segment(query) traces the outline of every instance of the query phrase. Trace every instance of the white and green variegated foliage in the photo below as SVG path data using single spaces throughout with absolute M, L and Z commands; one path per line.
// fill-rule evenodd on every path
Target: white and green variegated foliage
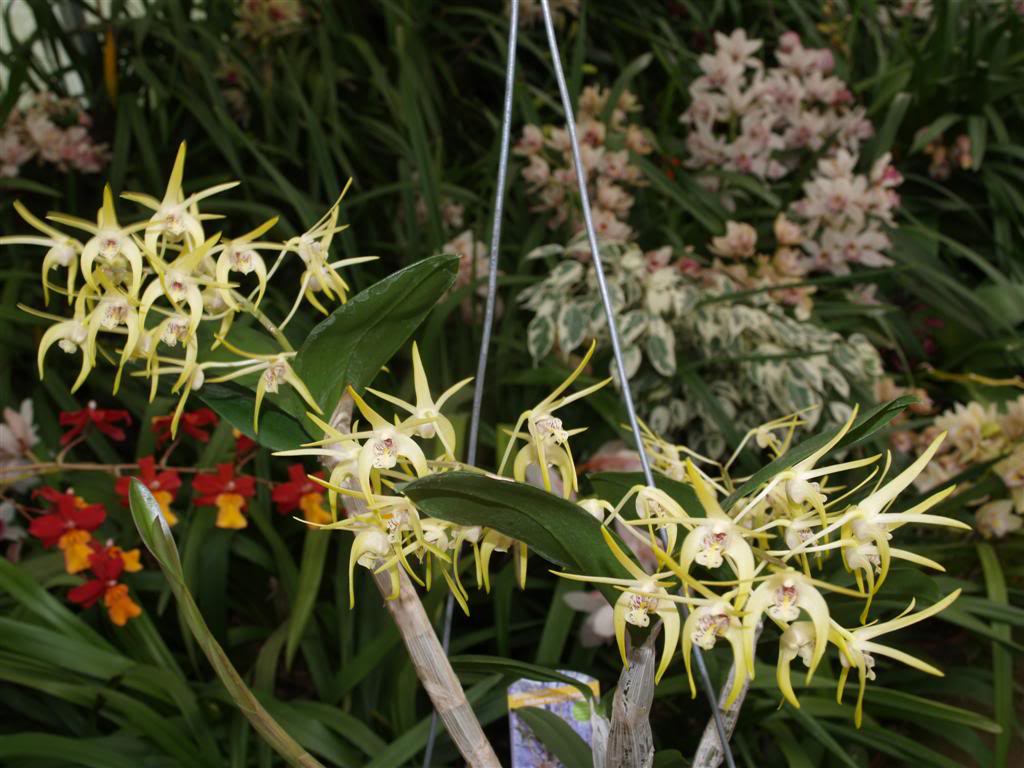
M 870 343 L 860 333 L 846 336 L 792 316 L 765 293 L 738 293 L 729 278 L 693 280 L 676 263 L 656 264 L 635 245 L 603 245 L 602 253 L 625 356 L 626 372 L 640 398 L 644 417 L 656 431 L 681 435 L 696 449 L 717 457 L 725 451 L 727 439 L 722 424 L 728 421 L 739 435 L 779 415 L 818 406 L 805 415 L 809 427 L 841 423 L 849 413 L 848 403 L 869 396 L 872 380 L 881 375 L 881 359 Z M 520 293 L 520 302 L 533 316 L 528 325 L 528 348 L 535 362 L 555 352 L 567 357 L 592 338 L 607 347 L 609 336 L 592 265 L 576 258 L 578 238 L 562 249 L 548 245 L 529 255 L 535 258 L 563 255 L 544 280 Z

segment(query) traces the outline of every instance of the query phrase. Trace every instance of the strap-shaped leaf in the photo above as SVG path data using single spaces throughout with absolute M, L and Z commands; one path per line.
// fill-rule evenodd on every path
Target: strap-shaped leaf
M 527 707 L 517 710 L 518 715 L 534 734 L 565 768 L 592 768 L 593 764 L 591 749 L 568 723 L 552 712 L 537 707 Z
M 457 524 L 492 528 L 527 545 L 534 553 L 572 573 L 626 578 L 630 575 L 611 553 L 602 536 L 600 523 L 579 506 L 535 487 L 468 472 L 453 472 L 425 477 L 405 486 L 404 491 L 425 514 Z M 613 588 L 604 588 L 605 595 L 613 602 L 620 593 Z
M 722 502 L 723 508 L 728 510 L 739 499 L 750 494 L 777 474 L 790 467 L 813 453 L 828 442 L 837 433 L 838 427 L 820 433 L 792 448 L 780 457 L 758 471 Z M 866 439 L 889 423 L 897 415 L 916 400 L 913 396 L 905 395 L 866 411 L 859 416 L 848 432 L 838 444 L 836 449 L 852 446 Z

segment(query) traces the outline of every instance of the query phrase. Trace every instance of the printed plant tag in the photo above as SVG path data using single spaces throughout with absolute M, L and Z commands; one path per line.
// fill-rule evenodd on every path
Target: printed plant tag
M 543 709 L 556 715 L 569 724 L 587 745 L 592 745 L 592 728 L 590 720 L 590 709 L 582 692 L 572 684 L 557 682 L 544 682 L 521 679 L 511 685 L 508 690 L 508 701 L 511 744 L 512 768 L 559 768 L 563 765 L 533 733 L 529 727 L 517 713 L 518 708 L 533 707 Z M 599 697 L 599 682 L 594 678 L 578 672 L 560 670 L 561 673 L 585 684 L 593 691 L 595 698 Z

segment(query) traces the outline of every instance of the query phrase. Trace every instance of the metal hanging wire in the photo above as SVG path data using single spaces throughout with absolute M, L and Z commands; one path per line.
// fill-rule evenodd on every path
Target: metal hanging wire
M 479 429 L 485 380 L 497 298 L 497 276 L 510 144 L 512 111 L 519 23 L 519 0 L 511 0 L 510 5 L 505 86 L 493 219 L 488 264 L 488 287 L 474 388 L 466 458 L 468 464 L 475 465 L 478 443 Z M 455 598 L 450 592 L 446 599 L 442 637 L 442 648 L 447 656 L 449 650 Z M 436 710 L 432 713 L 429 733 L 424 755 L 424 768 L 429 768 L 437 735 L 438 716 Z
M 649 487 L 656 487 L 643 441 L 629 383 L 626 377 L 620 340 L 592 219 L 586 180 L 581 161 L 573 108 L 562 66 L 549 0 L 540 0 L 555 75 L 565 115 L 579 190 L 583 218 L 600 294 L 608 325 L 613 355 L 620 384 L 620 392 L 635 439 L 645 481 Z M 476 458 L 483 393 L 495 310 L 497 289 L 497 272 L 508 165 L 518 29 L 519 1 L 511 0 L 505 87 L 497 180 L 488 268 L 488 286 L 468 437 L 467 462 L 473 464 Z M 711 706 L 713 717 L 727 767 L 736 768 L 713 687 L 701 650 L 695 647 L 693 651 L 704 691 Z M 442 646 L 447 655 L 449 649 L 455 598 L 449 593 L 445 606 Z M 437 732 L 437 711 L 432 714 L 430 729 L 424 755 L 424 768 L 430 768 Z
M 565 116 L 580 197 L 580 204 L 597 283 L 607 322 L 612 349 L 620 385 L 620 393 L 634 437 L 646 484 L 650 487 L 656 487 L 650 467 L 636 413 L 629 382 L 625 374 L 625 369 L 614 309 L 612 305 L 592 217 L 585 173 L 581 160 L 575 121 L 575 114 L 561 63 L 561 56 L 555 32 L 549 0 L 541 0 L 544 21 L 555 75 Z M 710 705 L 725 759 L 729 768 L 736 768 L 728 742 L 728 738 L 718 705 L 718 696 L 712 684 L 700 649 L 694 646 L 693 651 L 702 685 Z

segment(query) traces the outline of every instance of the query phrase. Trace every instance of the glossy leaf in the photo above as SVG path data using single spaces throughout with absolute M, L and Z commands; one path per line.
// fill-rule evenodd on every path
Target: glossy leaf
M 243 386 L 230 383 L 205 385 L 199 392 L 200 399 L 236 429 L 270 450 L 285 450 L 292 449 L 308 441 L 309 437 L 299 421 L 271 402 L 265 399 L 261 406 L 258 433 L 253 431 L 253 415 L 255 407 L 255 394 Z
M 424 477 L 406 486 L 404 492 L 427 515 L 459 524 L 492 528 L 525 544 L 534 552 L 552 563 L 573 573 L 627 578 L 628 574 L 609 551 L 601 533 L 601 524 L 577 505 L 532 486 L 465 472 L 455 472 Z M 615 589 L 605 588 L 604 593 L 613 600 L 620 594 Z

